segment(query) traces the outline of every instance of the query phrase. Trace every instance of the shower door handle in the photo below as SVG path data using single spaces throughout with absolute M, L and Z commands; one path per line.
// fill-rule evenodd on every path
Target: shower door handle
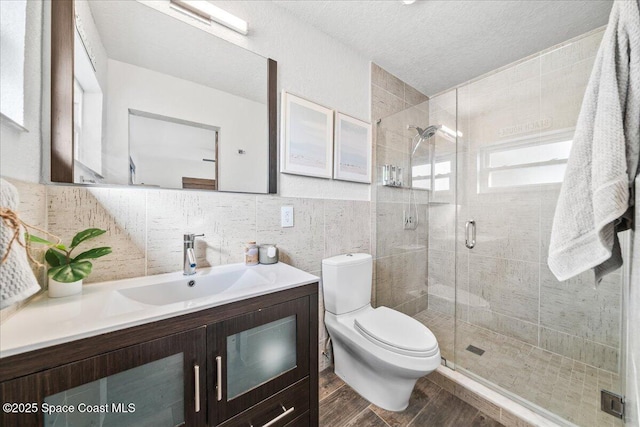
M 476 224 L 474 220 L 471 220 L 466 222 L 465 229 L 465 246 L 469 249 L 471 249 L 475 247 L 476 241 L 476 228 L 475 224 Z M 471 239 L 470 236 L 470 230 L 471 232 Z

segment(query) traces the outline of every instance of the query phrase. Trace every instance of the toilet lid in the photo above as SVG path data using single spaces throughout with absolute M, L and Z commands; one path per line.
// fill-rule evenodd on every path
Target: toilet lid
M 438 349 L 437 341 L 434 335 L 428 328 L 418 321 L 404 314 L 386 307 L 378 307 L 357 317 L 354 322 L 356 329 L 372 342 L 397 353 L 415 356 L 430 356 L 435 354 Z

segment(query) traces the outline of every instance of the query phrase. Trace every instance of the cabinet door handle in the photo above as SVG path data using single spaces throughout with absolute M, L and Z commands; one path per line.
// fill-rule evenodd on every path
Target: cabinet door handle
M 471 220 L 466 222 L 465 229 L 465 246 L 470 249 L 474 248 L 476 243 L 476 232 L 475 221 Z M 471 228 L 472 234 L 471 240 L 469 237 L 469 232 Z
M 200 384 L 199 365 L 195 364 L 197 365 L 194 365 L 194 374 L 195 382 L 194 380 L 195 388 L 195 411 L 196 413 L 200 411 Z
M 284 412 L 270 421 L 263 425 L 263 427 L 269 427 L 276 423 L 290 414 L 296 409 L 293 406 L 287 410 L 282 404 L 281 407 L 282 408 Z
M 221 401 L 222 399 L 222 357 L 217 355 L 216 360 L 216 383 L 217 401 Z

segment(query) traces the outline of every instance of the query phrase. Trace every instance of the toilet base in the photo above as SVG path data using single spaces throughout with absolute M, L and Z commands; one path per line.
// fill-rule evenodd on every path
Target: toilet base
M 382 370 L 371 365 L 365 361 L 361 360 L 346 347 L 334 340 L 333 345 L 334 362 L 336 375 L 340 378 L 363 397 L 372 403 L 386 410 L 399 412 L 407 408 L 412 391 L 418 378 L 404 378 L 396 375 L 387 375 L 386 370 Z
M 354 328 L 354 319 L 372 310 L 372 306 L 368 305 L 359 310 L 343 315 L 337 316 L 329 312 L 325 312 L 325 325 L 330 335 L 333 346 L 335 373 L 363 397 L 379 407 L 391 411 L 402 411 L 407 408 L 412 391 L 418 379 L 434 371 L 439 365 L 441 361 L 440 352 L 437 346 L 426 356 L 413 356 L 395 352 L 376 344 Z

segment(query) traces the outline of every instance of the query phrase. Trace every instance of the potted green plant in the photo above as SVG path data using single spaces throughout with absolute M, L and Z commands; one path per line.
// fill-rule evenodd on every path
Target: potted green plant
M 27 233 L 27 240 L 31 242 L 43 244 L 49 247 L 45 255 L 45 259 L 50 268 L 48 271 L 48 291 L 49 297 L 62 297 L 81 293 L 83 280 L 91 273 L 93 265 L 89 260 L 98 258 L 110 254 L 112 251 L 110 247 L 100 247 L 87 250 L 74 257 L 71 256 L 72 252 L 82 243 L 103 234 L 107 231 L 96 228 L 90 228 L 77 233 L 73 238 L 71 244 L 67 246 L 59 242 L 55 243 Z

